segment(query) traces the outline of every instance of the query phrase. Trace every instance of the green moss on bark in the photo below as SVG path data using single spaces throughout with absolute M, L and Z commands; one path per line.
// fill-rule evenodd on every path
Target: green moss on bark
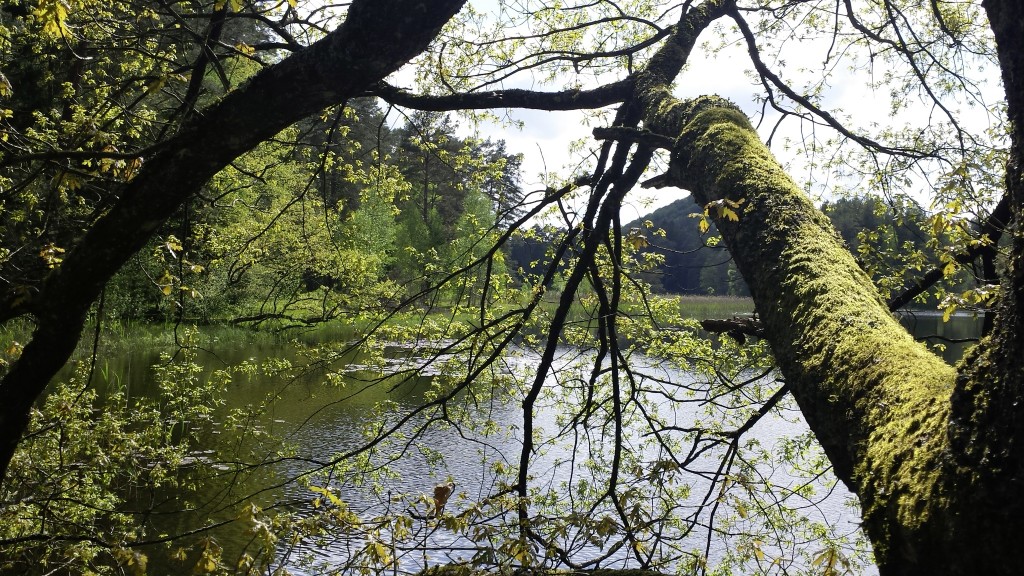
M 861 499 L 865 523 L 881 564 L 897 571 L 913 564 L 933 564 L 920 550 L 925 543 L 932 544 L 949 523 L 949 501 L 943 473 L 947 467 L 949 402 L 956 372 L 912 338 L 891 314 L 869 278 L 858 266 L 829 223 L 776 162 L 747 119 L 733 104 L 716 97 L 704 97 L 680 104 L 661 100 L 647 121 L 658 133 L 678 135 L 668 180 L 690 190 L 701 204 L 725 200 L 743 203 L 738 222 L 716 217 L 716 224 L 753 293 L 756 306 L 781 369 L 809 423 L 834 464 L 836 472 Z

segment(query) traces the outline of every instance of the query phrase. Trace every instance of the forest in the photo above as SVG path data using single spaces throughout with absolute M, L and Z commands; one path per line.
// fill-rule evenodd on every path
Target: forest
M 639 220 L 626 224 L 624 229 L 642 231 L 649 242 L 642 252 L 658 254 L 659 266 L 642 276 L 656 292 L 674 294 L 700 294 L 749 296 L 749 290 L 724 245 L 719 244 L 717 230 L 712 223 L 703 231 L 699 223 L 704 208 L 687 197 L 653 211 Z M 877 285 L 895 293 L 901 293 L 905 279 L 898 271 L 912 266 L 917 269 L 936 268 L 940 263 L 940 257 L 929 246 L 929 215 L 916 203 L 889 203 L 876 199 L 851 196 L 824 201 L 820 206 L 851 252 L 858 255 L 862 266 L 872 274 Z M 976 275 L 967 270 L 958 270 L 944 278 L 943 288 L 952 291 L 971 291 Z M 936 292 L 929 298 L 900 302 L 894 309 L 910 304 L 921 308 L 934 307 L 938 302 Z M 513 243 L 511 253 L 517 262 L 525 259 L 515 257 L 517 244 Z M 941 237 L 943 243 L 950 244 L 950 237 Z
M 258 328 L 269 323 L 271 329 L 314 325 L 367 311 L 394 307 L 431 285 L 439 275 L 485 253 L 493 232 L 517 214 L 524 193 L 518 184 L 520 158 L 504 151 L 504 142 L 459 137 L 449 117 L 435 113 L 414 113 L 393 129 L 376 102 L 368 100 L 351 103 L 334 118 L 312 120 L 294 128 L 298 145 L 267 144 L 215 176 L 195 205 L 173 217 L 105 288 L 105 315 L 119 320 L 227 322 Z
M 1024 474 L 1023 313 L 1024 9 L 1014 1 L 626 0 L 356 0 L 338 3 L 281 1 L 14 0 L 0 3 L 0 569 L 5 574 L 725 574 L 1019 574 Z M 907 309 L 946 323 L 978 322 L 971 349 L 953 364 L 900 324 Z M 637 217 L 635 198 L 682 197 Z M 539 135 L 553 133 L 560 142 L 544 151 Z M 512 146 L 534 137 L 539 154 Z

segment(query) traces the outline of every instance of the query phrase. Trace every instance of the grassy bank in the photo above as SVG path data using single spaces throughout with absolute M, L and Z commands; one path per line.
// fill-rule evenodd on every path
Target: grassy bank
M 750 314 L 754 312 L 754 304 L 752 299 L 748 297 L 720 296 L 701 295 L 697 296 L 678 296 L 680 311 L 684 317 L 702 320 L 710 318 L 730 318 L 737 315 Z
M 272 324 L 257 329 L 221 324 L 201 326 L 199 346 L 215 348 L 226 344 L 230 346 L 271 345 L 295 338 L 307 342 L 350 341 L 376 324 L 373 320 L 363 317 L 334 320 L 315 327 L 286 329 Z M 180 343 L 192 324 L 152 323 L 129 321 L 106 321 L 101 328 L 100 353 L 117 354 L 133 350 L 172 347 Z M 666 297 L 677 299 L 680 313 L 683 317 L 697 319 L 724 318 L 753 313 L 754 307 L 751 298 L 725 296 L 687 295 Z M 414 310 L 398 313 L 388 321 L 388 325 L 414 330 L 425 322 L 443 324 L 451 322 L 463 322 L 469 326 L 480 322 L 474 310 L 451 311 L 442 307 L 430 311 Z M 0 369 L 18 356 L 20 345 L 30 337 L 32 326 L 28 321 L 14 321 L 0 328 Z M 90 324 L 83 333 L 75 359 L 91 356 L 96 325 Z M 542 316 L 554 314 L 559 295 L 556 291 L 544 296 L 539 312 Z M 570 315 L 570 321 L 586 321 L 589 314 L 577 303 Z

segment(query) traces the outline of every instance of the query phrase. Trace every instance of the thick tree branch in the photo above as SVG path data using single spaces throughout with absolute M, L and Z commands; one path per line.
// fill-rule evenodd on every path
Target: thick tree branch
M 765 338 L 764 328 L 757 319 L 753 318 L 736 317 L 731 319 L 708 319 L 700 321 L 701 327 L 705 330 L 712 333 L 725 333 L 741 343 L 745 343 L 745 338 L 747 335 L 759 338 Z
M 609 127 L 605 128 L 596 128 L 592 131 L 596 140 L 615 140 L 621 142 L 642 144 L 651 148 L 671 150 L 674 145 L 674 139 L 649 131 L 623 127 Z
M 623 80 L 590 90 L 566 90 L 558 92 L 546 92 L 518 89 L 501 90 L 443 95 L 424 95 L 416 94 L 383 82 L 377 83 L 366 95 L 379 97 L 388 103 L 408 108 L 427 111 L 441 111 L 504 108 L 522 108 L 555 111 L 586 109 L 594 109 L 623 102 L 632 95 L 634 83 L 631 77 Z

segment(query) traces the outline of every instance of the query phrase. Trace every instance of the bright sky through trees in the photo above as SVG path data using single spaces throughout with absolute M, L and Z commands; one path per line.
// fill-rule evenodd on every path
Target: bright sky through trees
M 676 97 L 689 98 L 713 93 L 732 100 L 748 115 L 792 177 L 820 201 L 847 193 L 868 194 L 857 178 L 837 178 L 835 174 L 818 169 L 821 161 L 803 143 L 832 138 L 836 134 L 829 128 L 784 116 L 763 101 L 765 92 L 753 68 L 746 46 L 733 23 L 719 22 L 703 35 L 675 89 Z M 875 67 L 871 54 L 855 56 L 870 63 L 862 69 L 854 70 L 847 61 L 836 62 L 836 42 L 828 35 L 811 40 L 796 30 L 792 39 L 783 39 L 773 61 L 765 62 L 795 86 L 805 85 L 820 98 L 821 107 L 852 126 L 873 134 L 888 128 L 917 127 L 923 130 L 929 123 L 942 120 L 942 113 L 924 93 L 907 95 L 900 109 L 892 109 L 893 87 L 887 84 L 888 68 L 881 62 Z M 538 189 L 584 171 L 592 164 L 597 145 L 592 139 L 592 130 L 603 122 L 588 119 L 594 112 L 520 110 L 497 110 L 500 122 L 463 123 L 466 132 L 480 131 L 481 135 L 505 139 L 511 152 L 523 154 L 523 185 L 526 190 Z M 964 66 L 981 99 L 964 101 L 955 93 L 947 95 L 949 106 L 971 131 L 991 130 L 1000 119 L 992 115 L 992 103 L 1002 100 L 1002 89 L 998 74 L 979 59 Z M 626 205 L 637 217 L 688 195 L 684 190 L 666 188 L 652 191 L 637 189 L 629 194 Z M 558 78 L 544 82 L 528 71 L 517 73 L 501 84 L 503 88 L 560 89 Z M 932 183 L 918 175 L 910 195 L 927 210 Z M 497 0 L 473 0 L 469 5 L 492 18 L 497 18 Z M 413 85 L 408 71 L 399 85 Z M 811 84 L 819 82 L 825 69 L 829 80 L 824 84 Z M 578 141 L 584 144 L 577 149 L 567 144 Z M 648 171 L 653 177 L 657 168 Z

